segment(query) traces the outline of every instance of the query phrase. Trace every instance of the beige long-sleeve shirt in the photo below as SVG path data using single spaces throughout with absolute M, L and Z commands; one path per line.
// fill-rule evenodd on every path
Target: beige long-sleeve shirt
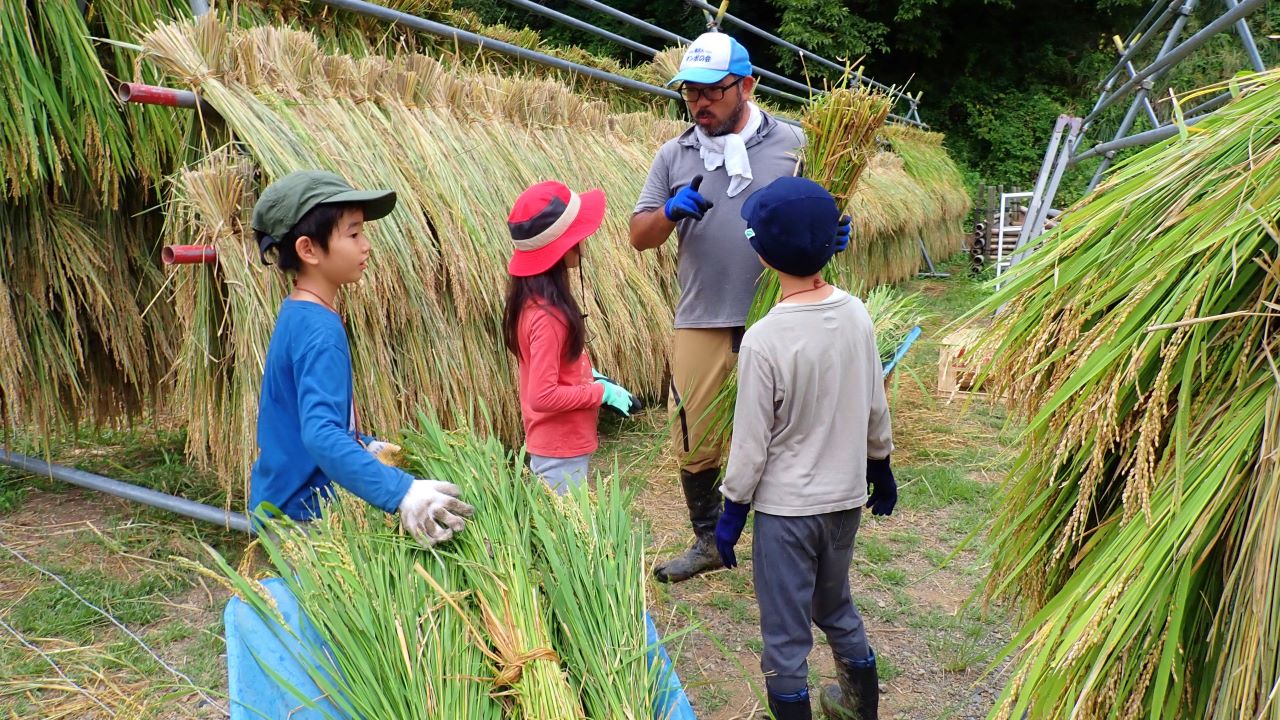
M 893 451 L 890 418 L 871 318 L 860 300 L 837 288 L 829 298 L 815 303 L 780 303 L 745 333 L 738 360 L 738 391 L 728 465 L 721 491 L 729 501 L 752 504 L 757 511 L 782 516 L 808 516 L 864 506 L 867 499 L 866 458 L 883 459 Z

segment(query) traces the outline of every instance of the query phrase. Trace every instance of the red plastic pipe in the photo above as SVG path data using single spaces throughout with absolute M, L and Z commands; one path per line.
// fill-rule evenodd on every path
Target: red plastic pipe
M 217 249 L 213 246 L 203 245 L 172 245 L 162 248 L 162 259 L 165 265 L 210 264 L 215 264 L 218 259 Z
M 193 109 L 199 107 L 202 111 L 209 112 L 213 109 L 202 101 L 193 91 L 183 90 L 148 85 L 140 83 L 121 83 L 117 89 L 117 95 L 121 102 L 146 104 Z

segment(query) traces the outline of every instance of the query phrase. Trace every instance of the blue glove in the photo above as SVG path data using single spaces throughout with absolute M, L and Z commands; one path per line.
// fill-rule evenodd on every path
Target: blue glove
M 844 215 L 840 218 L 833 246 L 835 252 L 841 252 L 847 249 L 850 241 L 851 231 L 851 217 L 848 215 Z
M 887 457 L 879 460 L 868 458 L 867 465 L 867 480 L 871 491 L 867 504 L 871 509 L 873 515 L 882 516 L 887 516 L 891 515 L 898 498 L 897 486 L 890 465 L 890 461 Z
M 594 381 L 604 386 L 605 391 L 601 406 L 614 411 L 627 418 L 643 409 L 643 403 L 617 382 L 593 369 L 592 373 Z
M 723 509 L 715 530 L 715 542 L 723 564 L 727 568 L 734 568 L 738 565 L 736 557 L 735 547 L 743 531 L 751 504 L 742 504 L 725 499 Z
M 689 185 L 680 188 L 666 203 L 664 207 L 664 214 L 667 219 L 674 222 L 686 218 L 701 220 L 707 210 L 713 207 L 713 203 L 707 200 L 698 192 L 703 176 L 697 174 Z

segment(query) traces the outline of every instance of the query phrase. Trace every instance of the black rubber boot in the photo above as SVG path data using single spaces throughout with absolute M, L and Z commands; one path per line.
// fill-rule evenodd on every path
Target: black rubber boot
M 859 661 L 848 661 L 833 653 L 837 672 L 837 684 L 825 686 L 819 702 L 824 714 L 829 720 L 878 720 L 879 686 L 875 655 L 872 651 L 867 659 Z
M 715 545 L 715 528 L 721 512 L 721 495 L 718 490 L 719 468 L 693 473 L 681 470 L 681 482 L 695 537 L 693 545 L 683 554 L 656 567 L 654 571 L 656 579 L 662 582 L 680 582 L 701 573 L 723 567 L 719 553 Z
M 807 690 L 801 698 L 781 698 L 770 693 L 768 697 L 769 710 L 774 720 L 812 720 L 812 708 Z

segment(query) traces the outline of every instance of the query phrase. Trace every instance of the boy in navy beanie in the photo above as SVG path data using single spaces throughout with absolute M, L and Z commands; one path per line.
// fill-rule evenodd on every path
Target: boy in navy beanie
M 860 616 L 852 601 L 848 578 L 854 541 L 864 505 L 878 515 L 890 515 L 898 494 L 889 465 L 892 444 L 889 412 L 871 319 L 860 299 L 822 281 L 821 270 L 848 239 L 847 223 L 827 190 L 805 178 L 784 177 L 753 193 L 742 208 L 747 237 L 764 264 L 779 272 L 782 300 L 744 335 L 738 362 L 738 393 L 727 469 L 721 489 L 726 504 L 716 529 L 716 544 L 726 567 L 736 567 L 735 547 L 754 505 L 753 580 L 759 605 L 764 649 L 761 662 L 773 715 L 777 720 L 811 719 L 807 659 L 813 643 L 811 621 L 824 631 L 835 656 L 838 683 L 825 689 L 820 702 L 828 718 L 877 720 L 879 691 L 875 659 Z

